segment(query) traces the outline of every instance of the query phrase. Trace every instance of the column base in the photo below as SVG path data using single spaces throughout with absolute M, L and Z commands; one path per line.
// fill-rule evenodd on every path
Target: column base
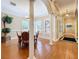
M 53 42 L 50 41 L 49 44 L 52 45 L 53 45 Z
M 36 59 L 34 55 L 33 58 L 34 59 Z M 29 57 L 26 59 L 31 59 Z

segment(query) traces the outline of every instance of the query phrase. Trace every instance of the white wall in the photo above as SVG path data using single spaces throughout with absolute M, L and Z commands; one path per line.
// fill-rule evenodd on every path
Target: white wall
M 11 28 L 11 32 L 9 34 L 11 37 L 11 39 L 17 39 L 17 37 L 16 32 L 21 33 L 22 31 L 22 20 L 27 19 L 24 17 L 20 17 L 9 14 L 7 14 L 11 17 L 13 17 L 13 20 L 11 24 L 6 25 L 6 27 L 7 27 Z M 46 19 L 47 21 L 47 18 L 50 22 L 50 17 L 48 16 L 44 17 L 39 17 L 35 18 L 35 20 L 39 20 L 44 21 L 41 23 L 43 23 L 42 27 L 42 31 L 40 37 L 46 39 L 50 39 L 50 33 L 45 32 L 45 23 L 44 23 Z M 1 17 L 6 16 L 4 15 L 8 15 L 2 12 L 1 15 Z M 1 25 L 3 29 L 3 24 L 1 24 Z

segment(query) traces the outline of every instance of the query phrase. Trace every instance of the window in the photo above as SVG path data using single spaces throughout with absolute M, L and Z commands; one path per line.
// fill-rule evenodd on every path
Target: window
M 34 33 L 39 32 L 37 31 L 41 32 L 42 28 L 42 21 L 40 20 L 35 20 L 34 23 Z M 22 23 L 22 30 L 25 31 L 29 31 L 29 20 L 23 20 Z
M 24 31 L 28 31 L 29 29 L 29 20 L 23 20 L 22 23 L 22 30 Z
M 34 28 L 35 32 L 40 31 L 41 33 L 42 27 L 42 21 L 40 20 L 36 20 L 34 26 Z
M 45 32 L 50 32 L 50 24 L 49 20 L 46 20 L 45 23 Z

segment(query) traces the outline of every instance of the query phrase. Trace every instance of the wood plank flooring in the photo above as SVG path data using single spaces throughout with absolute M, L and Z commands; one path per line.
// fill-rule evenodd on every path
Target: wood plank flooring
M 60 41 L 59 41 L 55 43 L 51 46 L 52 45 L 49 45 L 48 41 L 43 40 L 39 40 L 41 41 L 38 41 L 37 48 L 37 53 L 36 51 L 37 55 L 36 53 L 37 59 L 78 59 L 78 50 L 77 43 L 73 42 L 68 41 L 70 42 L 64 40 Z
M 18 41 L 16 40 L 11 40 L 9 41 L 5 42 L 7 43 L 2 43 L 1 48 L 1 59 L 27 59 L 27 58 L 29 54 L 29 52 L 28 48 L 19 48 L 18 43 Z
M 78 59 L 78 44 L 74 42 L 70 42 L 62 40 L 63 41 L 59 41 L 53 44 L 52 46 L 50 45 L 49 44 L 48 40 L 39 39 L 37 45 L 37 49 L 35 49 L 35 53 L 36 59 Z M 20 48 L 19 49 L 17 40 L 11 40 L 9 41 L 5 42 L 7 43 L 2 43 L 1 46 L 1 56 L 2 58 L 0 59 L 27 59 L 27 58 L 29 54 L 29 52 L 28 48 Z

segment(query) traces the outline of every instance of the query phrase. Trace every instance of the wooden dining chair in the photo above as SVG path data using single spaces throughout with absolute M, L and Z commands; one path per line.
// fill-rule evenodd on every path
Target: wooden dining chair
M 19 46 L 21 46 L 21 37 L 22 39 L 21 35 L 18 34 L 18 32 L 16 32 L 17 34 Z
M 27 32 L 23 32 L 22 35 L 22 39 L 21 43 L 22 41 L 22 46 L 27 45 L 28 47 L 29 43 L 29 33 Z

